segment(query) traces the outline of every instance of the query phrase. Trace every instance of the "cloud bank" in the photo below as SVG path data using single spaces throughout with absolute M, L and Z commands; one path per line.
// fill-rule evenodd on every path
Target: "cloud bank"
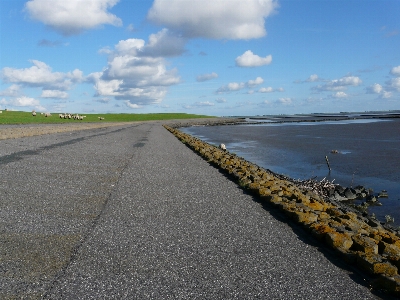
M 116 26 L 122 26 L 122 21 L 116 16 L 108 12 L 108 10 L 117 4 L 120 0 L 51 0 L 30 0 L 25 5 L 25 9 L 31 18 L 41 22 L 65 36 L 69 36 L 78 34 L 85 30 L 92 29 L 106 24 Z
M 108 50 L 108 63 L 106 68 L 101 72 L 96 72 L 89 75 L 88 79 L 94 83 L 94 87 L 96 91 L 96 96 L 107 97 L 114 97 L 118 100 L 124 100 L 126 105 L 131 108 L 138 108 L 145 105 L 160 103 L 166 95 L 169 86 L 180 83 L 180 78 L 176 69 L 168 70 L 164 56 L 178 55 L 183 52 L 184 43 L 179 41 L 169 47 L 163 47 L 165 41 L 170 34 L 168 30 L 163 30 L 155 34 L 150 35 L 148 43 L 141 39 L 132 39 L 122 40 L 116 45 L 114 50 Z M 174 35 L 172 39 L 178 39 Z
M 319 85 L 315 87 L 311 88 L 318 91 L 342 91 L 347 89 L 347 87 L 352 86 L 358 86 L 362 84 L 362 80 L 359 77 L 355 76 L 347 76 L 339 79 L 335 79 L 330 81 L 323 85 Z
M 42 97 L 51 98 L 66 98 L 67 94 L 65 91 L 69 90 L 74 84 L 85 81 L 82 71 L 75 69 L 74 71 L 66 73 L 58 72 L 52 72 L 52 68 L 45 63 L 37 60 L 29 60 L 34 65 L 29 68 L 18 69 L 6 67 L 1 70 L 0 76 L 4 82 L 14 84 L 18 86 L 43 88 Z
M 205 0 L 199 1 L 177 0 L 155 0 L 147 16 L 150 21 L 167 27 L 181 33 L 188 38 L 195 38 L 199 37 L 215 39 L 250 39 L 262 37 L 266 35 L 266 31 L 264 27 L 266 18 L 275 12 L 278 5 L 276 1 L 270 0 L 232 0 L 228 1 L 222 0 Z
M 218 88 L 216 92 L 217 94 L 233 92 L 234 91 L 238 91 L 245 88 L 252 88 L 264 82 L 263 78 L 259 77 L 258 77 L 254 80 L 250 80 L 247 82 L 246 83 L 242 82 L 232 82 Z

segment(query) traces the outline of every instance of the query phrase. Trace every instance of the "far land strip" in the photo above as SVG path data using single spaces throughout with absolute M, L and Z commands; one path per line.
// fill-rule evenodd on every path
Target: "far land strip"
M 340 258 L 362 270 L 375 290 L 384 289 L 394 294 L 398 293 L 397 263 L 399 259 L 400 240 L 394 231 L 352 209 L 326 199 L 274 174 L 268 172 L 235 156 L 179 132 L 176 128 L 180 126 L 234 123 L 241 120 L 223 119 L 171 121 L 122 124 L 70 130 L 34 137 L 28 136 L 19 140 L 8 140 L 0 155 L 8 158 L 3 167 L 0 185 L 3 221 L 1 255 L 2 276 L 0 280 L 2 297 L 54 298 L 88 292 L 90 288 L 99 293 L 105 282 L 116 289 L 124 282 L 134 285 L 120 287 L 120 292 L 129 295 L 146 295 L 150 290 L 159 294 L 199 292 L 198 286 L 207 296 L 241 292 L 263 295 L 288 297 L 301 294 L 311 299 L 323 295 L 354 295 L 350 298 L 374 298 L 367 289 L 356 283 L 341 268 L 337 269 L 316 247 L 309 244 L 299 245 L 290 237 L 280 238 L 272 251 L 270 239 L 274 240 L 284 232 L 288 235 L 286 221 L 265 218 L 272 206 L 277 207 L 291 220 L 300 224 L 317 239 L 328 244 Z M 227 177 L 213 171 L 165 135 L 162 125 L 219 169 L 226 173 Z M 249 221 L 255 216 L 233 216 L 221 212 L 245 206 L 239 210 L 255 210 L 257 217 L 255 221 Z M 244 251 L 262 265 L 243 267 L 240 253 Z M 323 282 L 330 288 L 318 287 L 317 282 L 327 280 L 326 273 L 337 272 L 338 281 Z M 222 188 L 227 183 L 223 178 L 233 178 L 242 188 Z M 181 280 L 187 279 L 188 287 L 165 277 L 171 271 Z M 222 246 L 226 263 L 214 265 L 212 255 L 221 255 Z M 130 225 L 111 224 L 122 215 Z M 294 263 L 292 255 L 304 251 L 307 255 Z M 267 211 L 258 211 L 257 200 L 266 204 Z M 196 216 L 190 220 L 181 219 L 189 210 Z M 308 272 L 317 272 L 304 279 L 301 267 Z M 297 267 L 292 270 L 281 259 L 288 260 Z M 222 213 L 209 218 L 210 208 Z M 138 205 L 142 209 L 140 213 L 132 213 L 132 207 Z M 110 146 L 117 142 L 125 145 L 119 149 Z M 257 236 L 257 244 L 247 245 L 254 238 L 253 233 Z M 102 237 L 102 230 L 110 231 L 111 236 Z M 298 287 L 292 287 L 297 280 L 305 280 Z M 151 250 L 149 255 L 131 253 Z M 208 171 L 196 174 L 197 166 Z M 154 279 L 159 280 L 155 286 L 147 286 Z M 124 249 L 119 253 L 107 253 L 111 250 Z M 185 249 L 198 240 L 191 251 Z M 201 227 L 191 233 L 190 226 Z M 156 275 L 155 262 L 161 264 Z M 210 271 L 208 263 L 212 263 L 216 269 Z M 174 268 L 169 260 L 174 260 L 178 269 Z M 225 284 L 224 288 L 217 288 L 218 282 Z M 270 282 L 263 282 L 262 273 Z M 260 258 L 255 252 L 266 253 Z M 173 211 L 168 205 L 178 205 Z M 166 230 L 156 229 L 156 223 Z M 166 251 L 170 246 L 178 255 L 173 252 Z M 174 194 L 182 187 L 181 195 Z M 273 182 L 274 188 L 264 184 Z M 318 267 L 326 275 L 318 274 Z M 237 274 L 230 274 L 232 267 Z M 151 219 L 142 219 L 145 214 Z M 255 230 L 251 235 L 246 230 Z M 109 267 L 120 270 L 109 271 Z M 159 187 L 152 191 L 154 184 Z

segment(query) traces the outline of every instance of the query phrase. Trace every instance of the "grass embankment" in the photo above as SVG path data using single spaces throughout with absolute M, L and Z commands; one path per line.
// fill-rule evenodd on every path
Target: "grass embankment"
M 59 113 L 51 113 L 51 117 L 46 117 L 40 113 L 33 117 L 31 112 L 13 111 L 3 111 L 0 115 L 0 124 L 52 124 L 77 122 L 75 123 L 84 122 L 123 122 L 146 121 L 166 120 L 183 119 L 206 118 L 210 118 L 210 116 L 190 114 L 180 113 L 159 113 L 137 114 L 123 114 L 125 113 L 115 114 L 110 113 L 104 114 L 79 114 L 86 116 L 83 120 L 65 119 L 59 117 Z M 100 121 L 99 117 L 105 118 Z

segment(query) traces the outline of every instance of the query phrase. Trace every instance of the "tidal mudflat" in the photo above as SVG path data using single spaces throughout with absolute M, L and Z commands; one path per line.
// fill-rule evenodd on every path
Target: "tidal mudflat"
M 400 155 L 400 119 L 396 118 L 373 119 L 369 118 L 364 119 L 360 118 L 315 122 L 311 120 L 307 122 L 267 123 L 217 126 L 207 127 L 189 127 L 181 130 L 212 144 L 224 143 L 230 151 L 262 167 L 295 179 L 306 179 L 315 177 L 320 180 L 324 178 L 346 187 L 353 187 L 360 185 L 373 189 L 376 194 L 385 189 L 388 194 L 388 198 L 378 198 L 383 206 L 369 206 L 368 212 L 376 215 L 379 220 L 385 220 L 385 215 L 391 215 L 394 219 L 396 226 L 400 225 L 400 163 L 398 159 Z M 330 172 L 324 156 L 328 156 L 331 170 Z

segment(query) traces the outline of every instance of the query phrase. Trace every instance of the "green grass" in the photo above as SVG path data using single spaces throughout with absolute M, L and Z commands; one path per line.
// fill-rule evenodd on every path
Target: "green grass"
M 180 113 L 160 113 L 138 114 L 89 114 L 81 114 L 86 116 L 83 121 L 81 121 L 70 119 L 63 119 L 59 118 L 59 113 L 52 113 L 52 117 L 46 117 L 39 113 L 34 117 L 31 112 L 11 111 L 3 111 L 0 115 L 0 124 L 22 124 L 65 123 L 94 122 L 124 122 L 143 121 L 166 120 L 180 119 L 203 118 L 210 118 L 211 116 L 200 115 Z M 100 121 L 98 117 L 104 117 L 104 120 Z

